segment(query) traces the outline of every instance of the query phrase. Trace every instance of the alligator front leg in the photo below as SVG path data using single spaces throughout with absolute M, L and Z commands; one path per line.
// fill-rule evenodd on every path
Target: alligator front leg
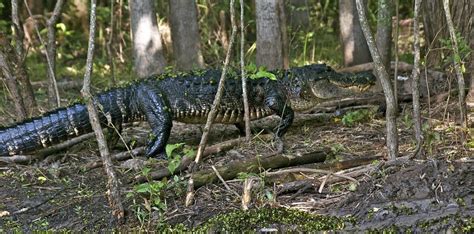
M 138 89 L 139 106 L 141 110 L 145 115 L 152 130 L 152 136 L 146 148 L 146 157 L 166 158 L 165 149 L 170 133 L 172 126 L 172 116 L 170 106 L 163 94 L 158 88 L 146 84 L 140 86 Z

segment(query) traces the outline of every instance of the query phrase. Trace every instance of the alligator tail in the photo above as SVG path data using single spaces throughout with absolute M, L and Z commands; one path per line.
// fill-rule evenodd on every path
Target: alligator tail
M 80 103 L 76 103 L 67 107 L 54 110 L 39 117 L 30 119 L 6 128 L 0 128 L 0 156 L 16 155 L 29 153 L 87 133 L 92 132 L 87 109 L 85 105 Z M 106 127 L 109 119 L 115 124 L 120 124 L 129 120 L 133 115 L 133 111 L 130 105 L 130 91 L 126 89 L 116 89 L 100 94 L 95 97 L 95 101 L 99 103 L 99 118 L 102 125 Z

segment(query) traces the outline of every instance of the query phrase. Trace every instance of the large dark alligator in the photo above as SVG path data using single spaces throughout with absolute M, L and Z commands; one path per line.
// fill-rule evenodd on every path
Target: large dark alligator
M 151 127 L 152 135 L 146 150 L 146 155 L 150 157 L 163 157 L 166 144 L 170 134 L 173 120 L 186 123 L 204 123 L 206 119 L 216 93 L 221 74 L 220 70 L 210 69 L 175 75 L 167 74 L 156 75 L 146 79 L 134 82 L 125 87 L 117 88 L 95 95 L 94 102 L 99 109 L 101 123 L 104 127 L 112 125 L 121 130 L 121 124 L 142 119 L 146 119 Z M 349 96 L 365 90 L 374 84 L 376 78 L 371 74 L 351 74 L 337 73 L 329 67 L 323 64 L 319 64 L 282 70 L 273 72 L 278 80 L 266 78 L 254 79 L 248 79 L 248 92 L 250 111 L 250 118 L 253 120 L 274 114 L 280 116 L 281 120 L 275 131 L 276 136 L 283 136 L 293 121 L 294 115 L 293 110 L 300 111 L 313 107 L 322 101 Z M 0 156 L 16 155 L 28 153 L 92 131 L 87 110 L 84 104 L 77 103 L 64 108 L 60 108 L 35 118 L 30 119 L 6 128 L 0 128 Z M 241 83 L 238 72 L 229 72 L 221 102 L 214 123 L 236 124 L 242 123 L 244 117 Z

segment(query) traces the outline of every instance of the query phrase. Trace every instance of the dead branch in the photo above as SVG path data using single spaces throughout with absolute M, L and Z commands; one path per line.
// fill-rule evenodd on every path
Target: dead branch
M 308 165 L 304 165 L 304 167 L 309 168 L 313 168 L 321 170 L 325 169 L 326 171 L 335 172 L 348 176 L 352 178 L 356 178 L 361 175 L 367 172 L 366 165 L 371 163 L 375 160 L 379 160 L 382 159 L 382 156 L 374 156 L 370 157 L 360 158 L 337 162 L 327 164 L 315 163 Z M 322 180 L 326 180 L 326 184 L 338 182 L 344 180 L 338 177 L 327 178 L 326 176 L 316 179 L 307 179 L 299 180 L 291 179 L 290 181 L 277 185 L 278 194 L 281 194 L 300 190 L 308 185 L 315 186 L 320 186 Z M 278 181 L 282 182 L 281 181 L 281 177 L 276 175 L 269 175 L 265 178 L 267 183 L 274 183 Z M 330 175 L 335 175 L 334 173 Z
M 305 168 L 293 168 L 289 169 L 286 169 L 273 172 L 266 172 L 265 175 L 269 175 L 269 176 L 273 175 L 277 175 L 291 173 L 310 173 L 314 174 L 317 173 L 331 175 L 333 176 L 342 178 L 353 181 L 353 182 L 358 183 L 358 181 L 351 177 L 345 176 L 346 175 L 334 174 L 333 172 L 326 170 L 319 169 Z

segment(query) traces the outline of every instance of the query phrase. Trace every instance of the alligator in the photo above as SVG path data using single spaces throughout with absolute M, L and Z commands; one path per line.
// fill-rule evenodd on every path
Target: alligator
M 169 137 L 173 121 L 196 124 L 205 123 L 216 93 L 221 74 L 220 69 L 208 69 L 179 74 L 165 73 L 133 82 L 123 87 L 114 88 L 96 95 L 92 99 L 99 111 L 99 120 L 104 128 L 112 126 L 121 130 L 122 123 L 145 120 L 149 123 L 152 133 L 145 151 L 146 156 L 151 157 L 162 158 L 166 156 L 164 150 Z M 282 137 L 293 122 L 294 112 L 306 110 L 324 101 L 355 95 L 368 89 L 375 84 L 375 77 L 370 73 L 338 73 L 324 63 L 270 72 L 277 78 L 268 77 L 248 79 L 248 100 L 251 120 L 257 119 L 275 114 L 282 118 L 274 131 L 275 137 Z M 86 106 L 82 103 L 76 103 L 66 107 L 57 109 L 34 118 L 6 127 L 0 128 L 0 156 L 7 156 L 27 154 L 92 131 Z M 233 70 L 228 73 L 222 98 L 214 122 L 219 123 L 241 125 L 244 119 L 244 113 L 240 75 L 239 71 Z

